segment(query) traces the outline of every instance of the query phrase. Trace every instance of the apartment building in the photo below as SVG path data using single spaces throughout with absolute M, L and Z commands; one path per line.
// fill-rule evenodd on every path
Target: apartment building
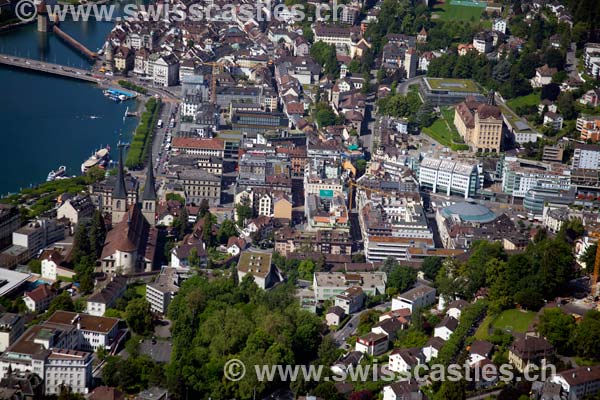
M 20 214 L 16 206 L 12 205 L 4 204 L 0 204 L 0 249 L 10 245 L 13 232 L 17 230 L 20 226 Z
M 316 301 L 323 301 L 344 293 L 349 289 L 353 287 L 361 288 L 364 293 L 371 296 L 384 293 L 386 287 L 387 277 L 384 272 L 358 272 L 354 273 L 334 272 L 315 272 L 313 279 L 313 287 Z
M 574 169 L 600 169 L 600 145 L 584 144 L 576 143 L 574 147 L 574 153 L 573 158 L 572 165 Z
M 53 243 L 54 243 L 65 238 L 65 227 L 55 220 L 46 218 L 40 218 L 36 220 L 31 221 L 24 226 L 13 233 L 13 245 L 20 246 L 27 249 L 30 256 L 36 255 L 39 251 Z
M 600 141 L 600 117 L 596 116 L 582 115 L 576 120 L 576 130 L 581 132 L 580 140 L 595 142 L 593 143 Z
M 220 204 L 221 198 L 221 177 L 206 172 L 200 169 L 186 169 L 178 173 L 178 178 L 183 186 L 187 205 L 188 204 L 194 204 L 199 205 L 204 199 L 208 200 L 209 204 L 213 206 Z

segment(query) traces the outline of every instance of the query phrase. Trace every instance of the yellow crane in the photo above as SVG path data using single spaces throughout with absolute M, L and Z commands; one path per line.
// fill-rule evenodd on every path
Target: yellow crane
M 213 105 L 217 103 L 216 92 L 217 82 L 217 78 L 220 73 L 222 73 L 225 64 L 220 62 L 205 62 L 204 65 L 212 66 L 211 76 L 210 99 Z
M 595 260 L 593 273 L 591 285 L 591 296 L 595 299 L 598 294 L 597 289 L 598 279 L 600 272 L 600 231 L 595 231 L 590 233 L 590 237 L 598 239 Z

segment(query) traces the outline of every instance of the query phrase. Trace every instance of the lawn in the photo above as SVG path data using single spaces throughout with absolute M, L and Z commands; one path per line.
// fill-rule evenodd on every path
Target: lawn
M 539 92 L 534 92 L 528 95 L 515 98 L 507 101 L 507 105 L 514 111 L 519 107 L 528 106 L 532 106 L 537 105 L 541 102 Z
M 438 3 L 433 10 L 434 14 L 439 16 L 440 19 L 446 21 L 468 21 L 476 23 L 479 22 L 483 11 L 485 7 L 465 6 L 450 4 L 452 0 L 446 0 L 443 4 Z
M 488 338 L 489 328 L 491 327 L 497 329 L 507 330 L 511 332 L 517 332 L 522 333 L 526 331 L 535 317 L 536 313 L 529 311 L 524 311 L 515 309 L 511 309 L 503 312 L 495 318 L 491 316 L 487 316 L 482 323 L 474 336 L 480 340 L 484 340 Z
M 468 150 L 468 146 L 462 143 L 462 140 L 453 124 L 454 112 L 453 108 L 442 109 L 442 117 L 438 119 L 429 127 L 421 129 L 423 132 L 444 146 L 449 147 L 454 151 L 463 150 Z

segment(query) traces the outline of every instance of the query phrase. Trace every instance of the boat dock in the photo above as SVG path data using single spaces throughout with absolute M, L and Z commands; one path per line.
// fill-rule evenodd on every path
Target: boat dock
M 109 94 L 116 96 L 124 96 L 128 98 L 126 99 L 129 99 L 137 97 L 137 94 L 135 94 L 127 92 L 117 89 L 113 88 L 110 88 L 106 90 Z

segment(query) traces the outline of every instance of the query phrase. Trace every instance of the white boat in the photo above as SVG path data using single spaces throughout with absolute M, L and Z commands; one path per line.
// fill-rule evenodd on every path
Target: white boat
M 93 155 L 88 158 L 85 162 L 81 164 L 81 171 L 84 175 L 90 168 L 98 166 L 99 167 L 104 168 L 109 159 L 110 146 L 105 147 L 107 148 L 102 148 L 94 153 Z
M 92 115 L 88 118 L 93 119 L 98 119 L 99 117 L 95 115 Z
M 47 177 L 47 181 L 49 182 L 61 177 L 65 174 L 66 170 L 66 166 L 61 166 L 56 170 L 54 170 L 50 171 Z

